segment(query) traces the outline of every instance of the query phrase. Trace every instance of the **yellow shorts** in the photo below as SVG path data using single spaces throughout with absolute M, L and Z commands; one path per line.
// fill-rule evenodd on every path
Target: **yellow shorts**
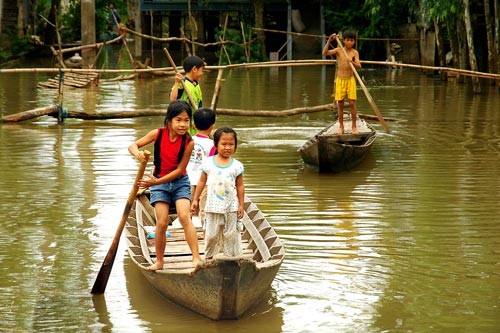
M 356 82 L 354 77 L 346 78 L 341 78 L 337 77 L 336 79 L 335 88 L 335 101 L 344 100 L 344 99 L 347 94 L 348 99 L 352 100 L 356 100 L 357 95 L 356 94 Z

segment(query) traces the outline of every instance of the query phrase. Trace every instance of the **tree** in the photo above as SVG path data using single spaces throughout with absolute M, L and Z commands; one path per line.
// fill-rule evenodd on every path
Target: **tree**
M 490 12 L 491 14 L 490 7 L 490 0 L 484 0 L 484 5 L 485 21 L 486 27 L 488 60 L 488 71 L 494 74 L 496 65 L 495 60 L 495 53 L 494 38 L 493 34 L 494 32 L 491 19 Z
M 254 10 L 255 28 L 258 28 L 257 33 L 257 38 L 259 45 L 260 43 L 260 47 L 261 53 L 262 51 L 265 56 L 267 54 L 265 46 L 265 34 L 263 30 L 264 26 L 264 0 L 256 0 L 252 3 L 254 3 Z
M 476 60 L 474 43 L 473 36 L 472 26 L 470 16 L 470 5 L 469 0 L 463 0 L 464 14 L 464 22 L 465 26 L 467 43 L 469 52 L 469 58 L 470 66 L 472 71 L 478 71 L 477 60 Z M 477 94 L 481 93 L 481 89 L 479 79 L 477 76 L 472 77 L 473 87 L 473 91 Z

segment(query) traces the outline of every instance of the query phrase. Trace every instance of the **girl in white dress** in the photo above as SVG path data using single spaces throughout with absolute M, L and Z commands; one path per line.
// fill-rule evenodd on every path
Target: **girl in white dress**
M 243 218 L 244 212 L 244 188 L 243 177 L 244 167 L 242 163 L 232 157 L 237 147 L 237 134 L 232 128 L 224 127 L 216 130 L 214 134 L 214 143 L 217 150 L 216 155 L 208 158 L 203 162 L 201 175 L 194 194 L 191 206 L 191 211 L 194 216 L 198 213 L 200 196 L 205 185 L 207 186 L 207 200 L 205 208 L 205 259 L 211 259 L 215 254 L 222 252 L 227 256 L 238 256 L 242 255 L 241 244 L 241 237 L 238 227 L 238 220 Z

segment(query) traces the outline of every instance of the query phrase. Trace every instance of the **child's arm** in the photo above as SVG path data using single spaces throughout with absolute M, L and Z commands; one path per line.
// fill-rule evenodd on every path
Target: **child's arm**
M 355 52 L 355 56 L 353 56 L 352 60 L 351 58 L 352 63 L 356 69 L 360 69 L 361 67 L 361 65 L 359 57 L 359 54 L 356 50 Z
M 128 151 L 141 162 L 145 161 L 145 157 L 143 151 L 140 151 L 139 149 L 154 141 L 157 135 L 158 131 L 157 129 L 154 129 L 141 138 L 137 140 L 128 147 Z
M 181 73 L 177 73 L 175 79 L 175 81 L 170 94 L 170 102 L 172 102 L 178 99 L 178 95 L 179 89 L 180 84 L 182 83 L 183 77 Z
M 199 209 L 199 199 L 203 190 L 204 186 L 205 188 L 207 178 L 207 174 L 204 172 L 202 172 L 199 180 L 196 186 L 196 189 L 192 199 L 191 209 L 191 213 L 194 215 L 198 215 Z
M 330 45 L 332 40 L 335 40 L 336 38 L 336 34 L 331 34 L 333 35 L 330 35 L 323 49 L 322 54 L 325 56 L 331 56 L 336 54 L 336 49 L 333 49 L 329 50 Z
M 240 175 L 236 177 L 236 184 L 237 196 L 239 205 L 238 208 L 238 212 L 237 214 L 239 219 L 242 219 L 244 215 L 244 199 L 245 191 L 243 179 L 243 174 L 240 174 Z

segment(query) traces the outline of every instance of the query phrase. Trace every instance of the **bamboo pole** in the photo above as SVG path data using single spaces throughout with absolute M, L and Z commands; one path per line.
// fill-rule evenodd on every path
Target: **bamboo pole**
M 239 116 L 270 117 L 286 117 L 309 113 L 328 111 L 334 110 L 337 107 L 333 104 L 326 104 L 312 107 L 301 107 L 285 110 L 258 110 L 260 111 L 222 108 L 217 108 L 217 115 Z M 120 119 L 159 116 L 164 116 L 168 113 L 166 109 L 141 109 L 139 110 L 108 111 L 100 113 L 93 113 L 89 114 L 84 112 L 76 111 L 68 111 L 66 118 L 72 118 L 86 120 L 97 120 Z M 2 117 L 0 122 L 10 123 L 23 121 L 36 118 L 42 116 L 48 116 L 57 117 L 58 112 L 56 104 L 45 107 Z M 360 118 L 372 120 L 377 120 L 376 116 L 358 114 Z M 400 121 L 400 119 L 390 118 L 385 119 L 389 121 Z
M 330 37 L 325 35 L 310 34 L 294 32 L 279 30 L 261 28 L 257 28 L 253 27 L 252 30 L 264 31 L 267 32 L 280 33 L 290 35 L 304 36 L 307 37 L 321 38 L 322 39 Z M 421 39 L 417 38 L 368 38 L 360 37 L 356 39 L 359 40 L 381 41 L 385 41 L 388 40 L 393 41 L 418 41 Z
M 500 79 L 500 74 L 481 72 L 448 67 L 440 67 L 421 65 L 400 63 L 398 62 L 371 61 L 365 61 L 361 61 L 363 64 L 382 65 L 393 67 L 409 68 L 427 70 L 440 71 L 459 74 L 467 76 L 474 76 L 482 78 L 493 79 Z
M 4 115 L 1 119 L 2 122 L 18 122 L 35 118 L 42 116 L 53 114 L 55 112 L 57 112 L 57 105 L 51 105 L 49 106 L 35 109 L 14 114 L 5 116 Z
M 121 35 L 112 40 L 98 43 L 85 45 L 75 47 L 67 48 L 57 51 L 56 50 L 57 55 L 59 53 L 65 53 L 89 49 L 98 48 L 106 45 L 115 43 L 124 38 L 124 35 Z
M 61 36 L 59 30 L 57 14 L 57 10 L 56 9 L 55 22 L 55 30 L 57 38 L 58 46 L 59 50 L 62 50 L 62 43 Z M 64 63 L 63 58 L 61 53 L 57 54 L 57 55 L 59 63 L 62 68 L 66 68 L 65 64 Z M 54 50 L 52 47 L 51 48 L 54 52 Z
M 336 36 L 336 39 L 339 46 L 342 50 L 353 72 L 353 73 L 361 86 L 365 94 L 375 113 L 378 117 L 380 122 L 386 131 L 387 132 L 389 132 L 389 128 L 384 119 L 378 108 L 364 84 L 356 69 L 352 63 L 349 59 L 350 59 L 347 53 L 338 36 Z M 352 121 L 356 121 L 355 119 Z
M 232 69 L 237 69 L 241 68 L 248 69 L 255 68 L 278 67 L 311 66 L 328 66 L 337 64 L 335 60 L 329 60 L 312 59 L 308 60 L 294 60 L 274 61 L 253 63 L 216 66 L 205 66 L 205 70 Z M 361 60 L 362 64 L 386 66 L 387 67 L 396 67 L 440 71 L 455 73 L 466 76 L 475 76 L 483 78 L 496 80 L 500 79 L 500 74 L 473 71 L 447 67 L 439 67 L 419 65 L 401 63 L 397 62 L 373 61 Z M 77 73 L 144 73 L 157 71 L 162 72 L 171 70 L 171 67 L 160 67 L 158 68 L 132 69 L 93 69 L 65 68 L 60 70 L 66 73 L 70 72 Z M 58 73 L 60 69 L 54 68 L 0 68 L 0 74 L 5 73 Z
M 217 106 L 218 98 L 221 86 L 222 77 L 223 71 L 223 69 L 219 69 L 214 90 L 213 96 L 211 104 L 211 109 L 215 111 Z
M 181 26 L 180 28 L 180 32 L 183 39 L 183 46 L 185 47 L 187 55 L 190 56 L 191 56 L 191 50 L 188 44 L 189 39 L 186 38 L 185 35 L 184 29 Z
M 227 58 L 229 64 L 231 64 L 231 61 L 228 53 L 224 45 L 222 45 L 222 48 Z M 221 40 L 222 43 L 223 41 L 223 40 L 219 35 L 219 39 Z
M 241 30 L 243 42 L 244 44 L 244 48 L 245 56 L 247 60 L 247 63 L 251 62 L 250 61 L 250 57 L 249 52 L 247 46 L 246 39 L 244 31 L 243 21 L 240 21 Z
M 219 66 L 221 65 L 222 53 L 223 50 L 227 58 L 229 64 L 231 64 L 231 61 L 227 51 L 223 42 L 224 42 L 225 37 L 227 29 L 228 19 L 228 14 L 226 14 L 225 20 L 223 33 L 222 37 L 220 36 L 219 35 L 219 39 L 221 42 L 221 52 L 219 56 Z

